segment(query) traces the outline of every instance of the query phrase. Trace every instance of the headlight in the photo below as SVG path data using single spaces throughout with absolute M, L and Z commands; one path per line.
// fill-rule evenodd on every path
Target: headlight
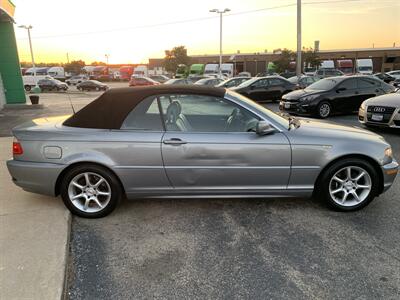
M 384 153 L 386 157 L 393 158 L 392 148 L 390 147 L 388 148 L 386 148 L 384 152 Z
M 360 109 L 361 108 L 363 110 L 367 109 L 366 108 L 366 101 L 362 102 Z
M 306 96 L 299 99 L 301 102 L 306 102 L 311 101 L 317 98 L 319 95 L 308 95 L 310 96 Z

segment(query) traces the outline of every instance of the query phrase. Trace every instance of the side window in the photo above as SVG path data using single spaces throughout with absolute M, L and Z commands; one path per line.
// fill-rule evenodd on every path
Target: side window
M 161 104 L 164 117 L 163 117 L 167 131 L 202 132 L 245 132 L 254 131 L 259 118 L 247 110 L 225 99 L 211 96 L 191 95 L 171 95 L 162 97 L 166 100 L 160 99 Z
M 261 87 L 267 87 L 268 85 L 268 80 L 266 79 L 263 79 L 259 80 L 253 83 L 251 86 L 256 88 Z
M 363 78 L 359 78 L 358 81 L 358 87 L 361 88 L 373 88 L 378 86 L 380 84 L 376 81 L 371 79 Z
M 317 74 L 320 75 L 324 75 L 324 71 L 322 70 L 318 70 Z
M 144 100 L 139 103 L 128 115 L 125 119 L 120 129 L 130 130 L 147 131 L 163 131 L 164 129 L 162 124 L 161 117 L 159 112 L 157 98 L 152 96 Z
M 346 80 L 339 85 L 339 88 L 346 88 L 346 90 L 350 90 L 358 88 L 357 87 L 357 83 L 356 79 L 348 79 Z
M 268 78 L 269 85 L 272 86 L 276 86 L 283 85 L 284 83 L 283 81 L 277 78 L 270 78 L 269 80 Z

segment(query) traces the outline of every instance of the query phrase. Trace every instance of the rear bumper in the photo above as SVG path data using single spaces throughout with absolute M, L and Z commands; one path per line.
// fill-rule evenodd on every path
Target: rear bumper
M 45 163 L 41 163 L 21 161 L 13 160 L 12 159 L 7 161 L 7 167 L 10 174 L 14 183 L 18 186 L 25 190 L 30 192 L 54 196 L 56 195 L 55 189 L 57 180 L 60 174 L 65 167 L 66 166 L 61 164 Z
M 399 165 L 396 160 L 392 159 L 394 160 L 390 163 L 382 166 L 383 178 L 383 188 L 382 192 L 384 192 L 388 190 L 392 185 L 395 179 L 398 172 L 399 166 Z

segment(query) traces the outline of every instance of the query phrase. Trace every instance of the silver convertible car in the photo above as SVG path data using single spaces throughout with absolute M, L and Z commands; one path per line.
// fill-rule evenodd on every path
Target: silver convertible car
M 315 195 L 324 200 L 334 209 L 349 211 L 359 209 L 367 205 L 373 198 L 387 190 L 392 185 L 399 167 L 393 156 L 391 146 L 380 136 L 363 129 L 337 125 L 327 122 L 281 116 L 234 92 L 225 89 L 196 86 L 159 86 L 118 89 L 109 90 L 75 114 L 66 117 L 38 119 L 14 128 L 13 158 L 6 163 L 14 183 L 28 191 L 55 196 L 60 194 L 66 206 L 76 215 L 89 218 L 102 217 L 112 212 L 124 194 L 127 198 L 144 197 L 220 196 L 305 197 Z

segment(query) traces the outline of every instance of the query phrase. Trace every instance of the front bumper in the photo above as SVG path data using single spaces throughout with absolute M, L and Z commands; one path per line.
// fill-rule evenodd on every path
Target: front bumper
M 59 176 L 62 171 L 66 166 L 61 164 L 46 163 L 42 163 L 22 161 L 14 160 L 12 159 L 7 161 L 7 167 L 14 183 L 18 186 L 25 190 L 30 192 L 54 196 L 56 195 L 56 183 Z
M 306 116 L 313 115 L 315 111 L 315 107 L 309 104 L 298 102 L 291 102 L 283 100 L 281 100 L 279 104 L 279 107 L 280 111 L 289 113 L 297 115 L 302 115 Z
M 366 109 L 364 109 L 360 108 L 358 114 L 358 119 L 361 124 L 384 127 L 396 128 L 400 128 L 400 108 L 397 108 L 392 111 L 388 113 L 375 113 L 371 112 L 371 110 L 366 107 Z M 374 120 L 374 118 L 378 117 L 382 116 L 382 120 Z
M 391 163 L 384 165 L 381 167 L 383 175 L 383 188 L 382 192 L 384 192 L 388 190 L 392 185 L 395 179 L 398 172 L 399 166 L 399 165 L 395 159 L 393 159 L 393 160 Z

